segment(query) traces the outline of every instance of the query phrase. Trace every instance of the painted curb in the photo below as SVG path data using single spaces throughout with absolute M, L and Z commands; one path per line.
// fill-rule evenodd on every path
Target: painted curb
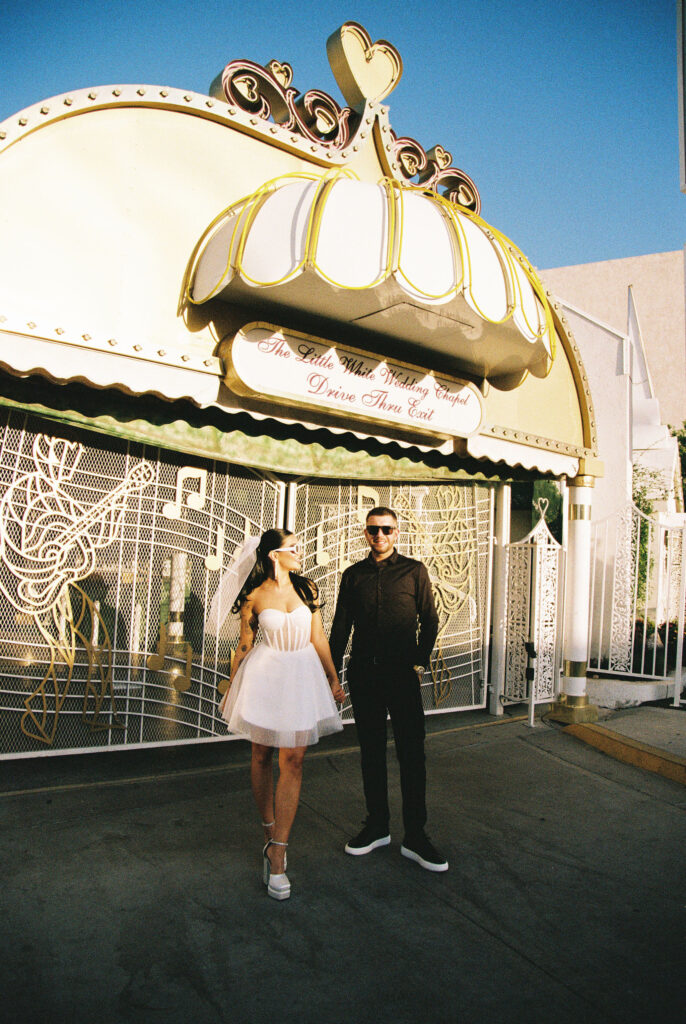
M 602 726 L 591 724 L 571 724 L 563 730 L 608 755 L 623 762 L 663 776 L 686 787 L 686 759 L 671 754 L 628 737 L 622 736 Z

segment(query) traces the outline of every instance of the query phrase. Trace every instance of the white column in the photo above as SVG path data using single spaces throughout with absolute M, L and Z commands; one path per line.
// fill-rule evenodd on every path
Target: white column
M 502 715 L 504 710 L 501 698 L 504 691 L 505 671 L 505 643 L 507 600 L 506 547 L 510 540 L 511 504 L 511 489 L 509 484 L 500 484 L 496 489 L 495 528 L 493 569 L 492 642 L 490 661 L 490 679 L 491 689 L 489 701 L 489 712 L 494 715 Z
M 570 482 L 569 487 L 567 534 L 567 552 L 562 683 L 560 698 L 555 704 L 550 717 L 564 721 L 594 721 L 597 717 L 597 709 L 589 704 L 587 693 L 587 671 L 589 627 L 591 568 L 591 518 L 594 477 L 581 475 Z
M 286 518 L 284 528 L 295 533 L 296 523 L 297 495 L 299 485 L 294 482 L 289 482 L 287 486 L 286 498 L 285 502 L 286 506 L 285 518 Z M 280 524 L 283 522 L 284 514 L 282 511 L 281 518 L 276 521 Z
M 172 552 L 171 567 L 170 596 L 168 634 L 169 642 L 178 643 L 183 641 L 183 623 L 185 603 L 185 595 L 187 564 L 187 553 L 178 551 Z

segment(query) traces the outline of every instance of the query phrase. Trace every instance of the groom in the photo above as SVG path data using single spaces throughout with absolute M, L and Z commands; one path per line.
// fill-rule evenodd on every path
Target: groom
M 368 557 L 344 570 L 329 642 L 335 667 L 340 670 L 351 628 L 353 632 L 352 650 L 347 677 L 360 746 L 363 783 L 368 816 L 363 830 L 346 844 L 345 851 L 352 855 L 362 855 L 390 843 L 386 753 L 386 717 L 390 714 L 399 765 L 403 805 L 404 838 L 400 853 L 434 873 L 448 870 L 448 863 L 426 837 L 424 717 L 420 686 L 437 634 L 438 620 L 428 573 L 423 563 L 397 553 L 398 524 L 395 512 L 387 507 L 374 507 L 366 516 L 365 537 L 370 549 Z

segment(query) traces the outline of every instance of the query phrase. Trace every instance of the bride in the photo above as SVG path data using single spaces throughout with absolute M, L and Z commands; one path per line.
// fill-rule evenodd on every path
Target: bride
M 252 791 L 263 822 L 266 843 L 263 850 L 264 879 L 269 896 L 282 901 L 290 896 L 290 883 L 286 874 L 286 847 L 299 802 L 305 747 L 317 743 L 320 737 L 343 729 L 335 702 L 342 703 L 346 698 L 337 676 L 321 619 L 318 590 L 313 581 L 300 575 L 300 551 L 294 535 L 279 529 L 268 529 L 259 540 L 250 537 L 225 576 L 227 584 L 240 584 L 241 564 L 251 557 L 256 545 L 256 558 L 230 609 L 240 615 L 240 636 L 230 675 L 229 688 L 218 707 L 230 730 L 248 736 L 252 743 L 251 775 Z M 210 609 L 208 629 L 217 632 L 221 616 L 221 600 L 227 605 L 227 588 L 223 579 Z M 272 759 L 273 749 L 279 747 L 279 779 L 274 793 Z M 264 642 L 254 644 L 259 626 Z

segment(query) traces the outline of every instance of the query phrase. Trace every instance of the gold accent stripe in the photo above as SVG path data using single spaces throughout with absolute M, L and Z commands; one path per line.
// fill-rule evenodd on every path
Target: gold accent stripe
M 592 516 L 591 510 L 591 506 L 587 504 L 570 504 L 569 509 L 569 521 L 584 520 L 591 520 Z
M 566 696 L 565 702 L 568 707 L 586 707 L 589 703 L 589 699 L 587 695 L 571 695 L 567 694 Z
M 573 661 L 565 660 L 563 667 L 563 676 L 570 678 L 581 678 L 587 676 L 587 661 Z

